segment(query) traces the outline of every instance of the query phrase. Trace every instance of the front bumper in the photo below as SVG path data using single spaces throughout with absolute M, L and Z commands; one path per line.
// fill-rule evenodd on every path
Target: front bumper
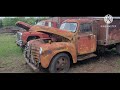
M 24 46 L 23 41 L 21 40 L 16 40 L 16 44 L 21 47 Z
M 36 72 L 40 72 L 41 68 L 42 68 L 40 62 L 40 60 L 36 60 L 38 61 L 34 60 L 32 53 L 31 55 L 31 51 L 28 50 L 30 50 L 27 46 L 24 51 L 24 55 L 26 63 Z
M 25 59 L 26 63 L 36 72 L 40 72 L 40 71 L 34 64 L 30 63 L 28 59 L 26 57 Z

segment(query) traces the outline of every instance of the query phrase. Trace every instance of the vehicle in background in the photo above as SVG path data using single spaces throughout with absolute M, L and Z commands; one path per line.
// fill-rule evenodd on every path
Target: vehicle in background
M 33 26 L 23 22 L 20 22 L 20 21 L 16 23 L 17 26 L 22 28 L 26 30 L 27 31 L 21 31 L 17 32 L 17 40 L 16 41 L 17 45 L 21 47 L 22 48 L 24 48 L 27 42 L 34 39 L 42 38 L 46 38 L 50 37 L 46 34 L 39 32 L 33 32 L 36 30 L 32 30 L 32 33 L 30 29 L 31 27 Z M 41 21 L 37 21 L 36 25 L 42 26 L 46 26 L 50 27 L 59 28 L 62 22 L 67 19 L 74 19 L 72 18 L 77 19 L 80 17 L 52 17 L 54 18 L 50 18 L 46 20 L 41 20 L 43 21 L 39 20 Z
M 23 48 L 24 48 L 27 42 L 34 39 L 43 38 L 48 38 L 49 36 L 43 33 L 39 32 L 33 32 L 29 29 L 33 26 L 27 24 L 23 22 L 20 22 L 20 21 L 16 23 L 16 25 L 26 30 L 27 31 L 21 31 L 17 32 L 17 40 L 16 41 L 17 45 Z M 44 20 L 40 22 L 35 25 L 44 26 L 53 27 L 57 28 L 57 23 L 49 20 Z

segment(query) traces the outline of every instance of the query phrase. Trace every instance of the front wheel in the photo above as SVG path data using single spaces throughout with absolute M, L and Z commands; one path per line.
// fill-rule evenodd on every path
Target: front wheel
M 64 53 L 59 53 L 61 54 L 56 55 L 52 60 L 49 67 L 49 72 L 52 73 L 65 73 L 69 70 L 70 66 L 70 59 L 68 55 Z

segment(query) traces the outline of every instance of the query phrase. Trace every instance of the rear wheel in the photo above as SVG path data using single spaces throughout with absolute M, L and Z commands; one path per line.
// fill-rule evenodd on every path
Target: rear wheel
M 49 67 L 49 72 L 52 73 L 65 73 L 69 70 L 70 66 L 70 59 L 68 55 L 64 53 L 63 53 L 56 55 L 52 60 Z
M 96 56 L 100 56 L 104 55 L 105 51 L 105 47 L 101 46 L 98 46 L 96 52 L 94 53 L 98 55 Z

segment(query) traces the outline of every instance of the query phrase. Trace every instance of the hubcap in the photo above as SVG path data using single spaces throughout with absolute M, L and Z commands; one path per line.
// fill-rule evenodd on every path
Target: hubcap
M 57 62 L 56 65 L 56 71 L 59 72 L 65 72 L 68 66 L 68 62 L 67 58 L 63 57 L 60 57 Z

